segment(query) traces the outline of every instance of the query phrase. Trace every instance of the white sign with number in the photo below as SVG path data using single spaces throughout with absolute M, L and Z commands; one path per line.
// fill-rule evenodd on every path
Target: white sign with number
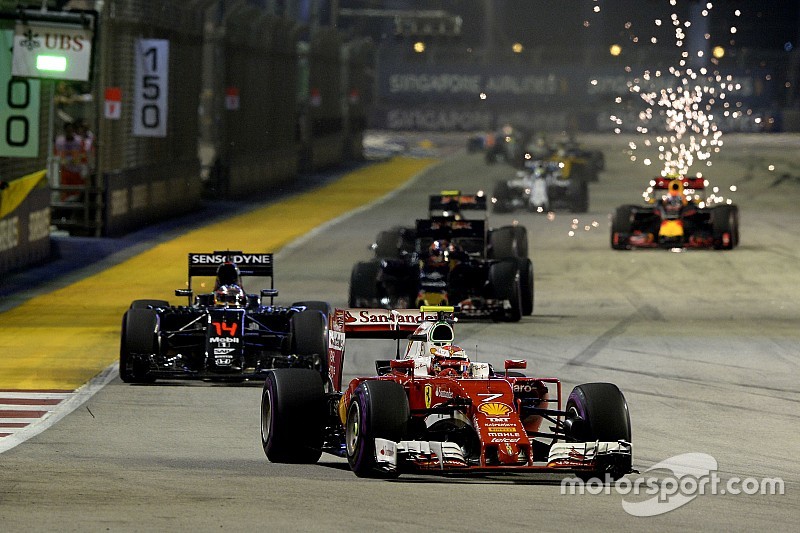
M 11 77 L 13 31 L 3 29 L 0 33 L 0 157 L 39 157 L 40 91 L 40 81 L 36 79 Z
M 138 39 L 135 44 L 135 74 L 133 120 L 133 136 L 165 137 L 167 130 L 168 96 L 168 81 L 169 41 L 160 39 Z

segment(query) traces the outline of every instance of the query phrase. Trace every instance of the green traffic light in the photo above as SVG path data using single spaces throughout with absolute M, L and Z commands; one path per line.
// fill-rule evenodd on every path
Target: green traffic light
M 38 55 L 36 59 L 36 68 L 41 71 L 52 71 L 65 72 L 67 68 L 67 59 L 62 56 Z

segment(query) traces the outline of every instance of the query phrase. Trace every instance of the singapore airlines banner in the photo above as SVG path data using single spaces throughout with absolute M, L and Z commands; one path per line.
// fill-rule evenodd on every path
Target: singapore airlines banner
M 610 115 L 625 117 L 624 124 L 635 124 L 642 101 L 628 90 L 633 76 L 610 69 L 565 67 L 535 71 L 512 68 L 505 70 L 495 67 L 487 71 L 474 66 L 450 67 L 446 70 L 399 64 L 384 64 L 379 74 L 377 102 L 373 119 L 373 127 L 396 130 L 486 130 L 508 123 L 544 130 L 574 129 L 589 131 L 609 131 L 616 126 L 610 119 Z M 728 82 L 728 99 L 749 107 L 767 109 L 772 99 L 764 83 L 764 73 L 731 73 Z M 671 79 L 651 79 L 649 90 L 656 90 L 671 83 Z M 747 125 L 731 123 L 722 126 L 741 130 Z

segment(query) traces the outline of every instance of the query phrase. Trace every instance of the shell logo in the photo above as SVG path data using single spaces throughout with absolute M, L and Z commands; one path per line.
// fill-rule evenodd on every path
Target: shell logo
M 478 408 L 479 411 L 489 416 L 504 416 L 508 414 L 512 411 L 512 408 L 506 404 L 497 402 L 492 402 L 481 404 Z

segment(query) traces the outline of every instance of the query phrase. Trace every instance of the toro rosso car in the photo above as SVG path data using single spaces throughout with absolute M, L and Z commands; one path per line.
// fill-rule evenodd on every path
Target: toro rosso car
M 526 367 L 525 360 L 506 360 L 502 371 L 496 372 L 489 363 L 471 361 L 463 349 L 454 343 L 453 307 L 423 307 L 419 310 L 336 309 L 330 320 L 327 381 L 317 372 L 300 369 L 277 369 L 267 374 L 262 394 L 261 417 L 262 446 L 270 462 L 316 463 L 324 452 L 347 458 L 352 471 L 360 477 L 394 477 L 403 473 L 510 472 L 568 472 L 587 477 L 607 475 L 615 479 L 632 471 L 631 427 L 627 404 L 621 391 L 610 383 L 589 383 L 575 387 L 563 404 L 560 380 L 549 377 L 528 377 L 517 371 Z M 398 341 L 396 358 L 376 361 L 376 376 L 358 377 L 342 388 L 342 368 L 347 341 L 354 338 L 408 339 L 403 352 Z
M 430 218 L 417 220 L 414 228 L 398 228 L 379 234 L 375 247 L 376 257 L 369 261 L 357 263 L 352 270 L 349 297 L 350 307 L 368 307 L 401 308 L 425 305 L 458 305 L 460 316 L 477 318 L 488 317 L 498 320 L 517 321 L 533 312 L 533 265 L 528 257 L 526 229 L 519 225 L 489 229 L 485 219 L 466 219 L 460 214 L 468 209 L 486 211 L 486 197 L 482 195 L 462 195 L 458 192 L 431 196 L 429 208 Z
M 644 194 L 647 206 L 625 205 L 618 207 L 613 215 L 611 229 L 611 245 L 613 249 L 622 250 L 637 248 L 710 248 L 721 250 L 732 250 L 739 242 L 738 207 L 731 203 L 724 203 L 720 198 L 713 196 L 705 198 L 703 193 L 707 183 L 703 178 L 689 178 L 682 176 L 672 176 L 653 179 Z
M 129 383 L 151 382 L 159 378 L 186 378 L 239 381 L 263 377 L 268 370 L 277 367 L 297 367 L 311 369 L 318 373 L 325 373 L 328 304 L 320 301 L 297 302 L 287 307 L 272 305 L 279 292 L 273 287 L 273 255 L 268 253 L 244 253 L 236 251 L 215 252 L 211 253 L 189 253 L 188 258 L 188 288 L 175 290 L 175 295 L 189 299 L 186 305 L 173 306 L 163 300 L 134 300 L 125 314 L 122 323 L 119 371 L 122 380 Z M 246 293 L 243 287 L 242 276 L 270 278 L 269 288 L 262 288 L 258 294 Z M 191 281 L 198 276 L 214 276 L 213 291 L 194 295 Z

